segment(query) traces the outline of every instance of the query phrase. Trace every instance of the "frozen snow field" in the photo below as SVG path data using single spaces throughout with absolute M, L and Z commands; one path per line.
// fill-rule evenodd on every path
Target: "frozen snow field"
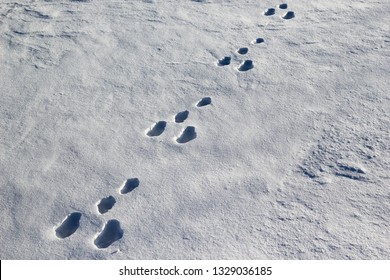
M 390 259 L 390 2 L 386 0 L 347 1 L 193 0 L 0 0 L 0 259 Z

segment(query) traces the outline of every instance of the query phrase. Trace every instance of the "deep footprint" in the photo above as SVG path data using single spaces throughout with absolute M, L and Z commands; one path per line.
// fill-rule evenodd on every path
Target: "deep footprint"
M 254 43 L 252 44 L 259 44 L 264 43 L 264 39 L 262 38 L 258 38 L 252 42 Z
M 245 47 L 241 48 L 240 47 L 237 51 L 238 54 L 244 55 L 248 53 L 249 49 Z
M 153 137 L 160 136 L 164 131 L 166 127 L 167 123 L 164 121 L 160 121 L 156 123 L 155 123 L 151 129 L 147 132 L 147 134 L 149 137 Z
M 295 13 L 293 11 L 289 11 L 283 15 L 282 18 L 287 20 L 290 19 L 294 18 L 295 17 Z
M 288 4 L 287 3 L 283 3 L 278 6 L 280 10 L 281 9 L 287 9 L 288 8 Z
M 99 235 L 98 235 L 94 241 L 95 246 L 100 249 L 103 249 L 108 247 L 113 243 L 123 237 L 124 232 L 122 229 L 118 220 L 112 219 L 107 222 L 103 228 L 103 229 Z
M 267 9 L 264 13 L 265 16 L 270 16 L 275 14 L 275 9 L 274 8 L 271 8 Z
M 225 57 L 221 59 L 218 61 L 218 66 L 225 66 L 230 65 L 231 61 L 231 57 Z
M 120 193 L 122 194 L 126 194 L 132 191 L 139 186 L 140 182 L 138 178 L 131 178 L 124 182 L 124 183 L 121 188 Z
M 254 68 L 253 61 L 251 60 L 245 60 L 238 68 L 239 71 L 244 72 L 242 71 L 247 71 L 253 68 Z
M 114 197 L 112 196 L 111 196 L 101 199 L 97 206 L 100 214 L 103 214 L 109 211 L 115 205 L 116 201 Z
M 196 138 L 197 136 L 195 129 L 195 127 L 191 126 L 189 126 L 185 128 L 181 134 L 176 140 L 178 143 L 183 144 L 188 142 Z
M 189 111 L 185 110 L 187 111 L 178 112 L 180 113 L 176 114 L 175 118 L 175 122 L 177 123 L 181 123 L 185 121 L 188 117 L 189 115 Z
M 80 224 L 79 224 L 82 214 L 78 212 L 74 212 L 67 216 L 61 224 L 55 231 L 57 237 L 63 239 L 68 237 L 75 233 L 77 229 L 78 229 Z
M 203 98 L 198 102 L 196 106 L 199 107 L 203 107 L 208 105 L 211 104 L 212 101 L 210 97 L 205 97 Z

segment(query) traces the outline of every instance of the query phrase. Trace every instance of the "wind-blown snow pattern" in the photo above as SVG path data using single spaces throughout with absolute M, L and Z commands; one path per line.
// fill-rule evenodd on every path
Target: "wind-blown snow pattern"
M 0 5 L 0 232 L 0 259 L 390 259 L 390 116 L 389 74 L 390 56 L 390 2 L 386 0 L 348 1 L 232 1 L 150 0 L 146 1 L 70 0 L 1 0 Z

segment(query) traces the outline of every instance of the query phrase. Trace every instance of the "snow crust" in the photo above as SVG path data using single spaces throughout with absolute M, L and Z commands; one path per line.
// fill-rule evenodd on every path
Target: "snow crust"
M 390 2 L 386 0 L 347 1 L 318 1 L 181 0 L 115 1 L 47 0 L 0 0 L 0 13 L 0 259 L 390 259 L 390 170 L 390 97 L 389 92 Z M 269 8 L 275 9 L 274 14 L 265 15 Z

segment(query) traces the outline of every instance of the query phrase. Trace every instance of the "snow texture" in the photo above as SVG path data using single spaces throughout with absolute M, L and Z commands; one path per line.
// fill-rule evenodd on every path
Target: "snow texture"
M 390 37 L 390 4 L 389 0 L 345 1 L 324 1 L 170 0 L 116 1 L 102 0 L 0 0 L 0 221 L 0 259 L 390 259 L 390 97 L 389 93 Z

